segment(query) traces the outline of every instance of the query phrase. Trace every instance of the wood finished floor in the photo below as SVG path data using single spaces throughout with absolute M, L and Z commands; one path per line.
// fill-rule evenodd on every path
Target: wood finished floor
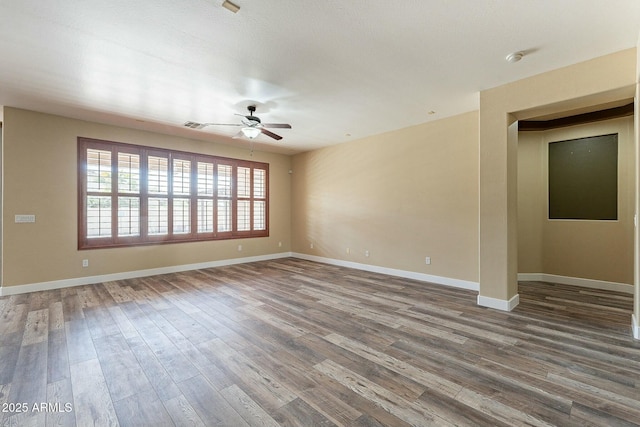
M 530 282 L 520 285 L 520 304 L 511 314 L 478 307 L 473 292 L 294 259 L 279 260 L 97 284 L 0 298 L 0 400 L 2 425 L 110 426 L 420 426 L 443 425 L 496 426 L 624 426 L 640 424 L 640 343 L 630 338 L 631 295 Z

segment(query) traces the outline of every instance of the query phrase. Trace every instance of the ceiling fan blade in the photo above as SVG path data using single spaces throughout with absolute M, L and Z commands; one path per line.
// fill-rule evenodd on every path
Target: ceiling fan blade
M 231 138 L 233 139 L 238 139 L 243 137 L 244 135 L 245 134 L 241 131 L 240 131 Z
M 292 128 L 290 124 L 274 123 L 263 123 L 262 126 L 268 128 L 285 128 L 290 129 Z
M 211 126 L 243 126 L 242 124 L 220 123 L 202 123 L 190 121 L 188 121 L 183 124 L 183 126 L 193 129 L 203 129 L 204 127 Z
M 263 128 L 260 128 L 261 132 L 266 135 L 272 138 L 277 140 L 281 140 L 282 138 L 282 136 L 276 134 Z

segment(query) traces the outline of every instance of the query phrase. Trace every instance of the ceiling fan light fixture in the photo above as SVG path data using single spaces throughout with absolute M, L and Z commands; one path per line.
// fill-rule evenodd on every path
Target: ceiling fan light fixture
M 256 138 L 261 132 L 261 128 L 251 127 L 244 127 L 243 129 L 242 127 L 242 132 L 247 138 L 252 139 Z

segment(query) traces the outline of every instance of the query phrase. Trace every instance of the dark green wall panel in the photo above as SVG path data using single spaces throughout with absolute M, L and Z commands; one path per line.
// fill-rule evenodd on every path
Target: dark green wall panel
M 613 134 L 549 143 L 549 219 L 612 220 L 617 220 L 618 148 L 618 135 Z

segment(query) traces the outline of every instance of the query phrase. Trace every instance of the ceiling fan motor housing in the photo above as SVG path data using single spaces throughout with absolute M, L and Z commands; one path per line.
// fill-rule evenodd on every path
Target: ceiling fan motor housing
M 251 122 L 255 122 L 255 124 L 260 124 L 261 122 L 261 120 L 257 117 L 252 114 L 256 111 L 256 106 L 254 105 L 249 105 L 247 108 L 250 114 L 247 116 L 245 116 L 247 120 Z

